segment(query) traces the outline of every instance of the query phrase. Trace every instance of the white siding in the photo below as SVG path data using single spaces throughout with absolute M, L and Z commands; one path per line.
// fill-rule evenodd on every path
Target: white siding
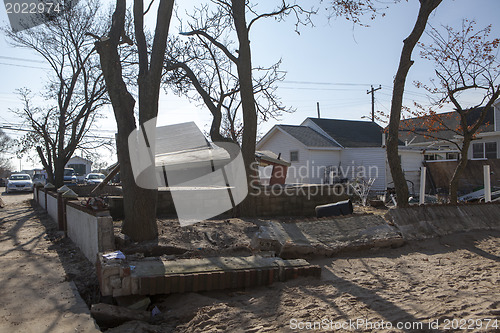
M 340 150 L 309 150 L 310 159 L 307 167 L 309 171 L 309 182 L 311 183 L 318 184 L 323 183 L 324 177 L 325 168 L 329 166 L 338 166 L 340 162 Z
M 278 130 L 261 145 L 259 145 L 258 150 L 269 150 L 276 154 L 280 154 L 283 159 L 290 162 L 290 151 L 298 151 L 299 158 L 299 162 L 291 162 L 292 164 L 288 170 L 286 182 L 287 184 L 296 183 L 309 183 L 310 181 L 307 171 L 307 167 L 309 158 L 309 150 L 300 142 L 289 135 Z M 259 168 L 260 175 L 264 183 L 268 182 L 271 174 L 272 167 L 267 167 L 265 168 Z
M 375 178 L 374 184 L 372 188 L 373 191 L 383 191 L 386 187 L 386 153 L 384 148 L 378 148 L 374 147 L 372 148 L 347 148 L 341 151 L 341 163 L 339 171 L 343 174 L 339 176 L 351 179 L 356 178 L 356 175 L 362 176 L 366 179 Z
M 399 154 L 401 157 L 401 161 L 404 174 L 407 181 L 409 181 L 408 184 L 410 195 L 418 195 L 420 186 L 420 168 L 422 165 L 423 158 L 423 154 L 419 151 L 411 151 L 399 150 Z M 387 165 L 387 178 L 389 187 L 394 187 L 394 184 L 392 184 L 392 177 L 390 171 L 390 169 Z M 413 184 L 413 189 L 412 186 L 412 182 Z

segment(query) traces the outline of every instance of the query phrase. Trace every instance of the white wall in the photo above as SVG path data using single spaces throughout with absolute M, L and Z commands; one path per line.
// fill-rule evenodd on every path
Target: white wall
M 88 214 L 69 205 L 66 206 L 67 226 L 67 232 L 72 241 L 78 246 L 90 262 L 95 263 L 98 253 L 107 250 L 112 250 L 114 238 L 112 220 L 111 216 L 107 216 L 99 217 Z
M 324 177 L 324 172 L 326 167 L 331 166 L 339 166 L 340 160 L 340 150 L 309 150 L 310 161 L 309 165 L 310 175 L 310 183 L 318 184 L 323 183 Z
M 45 209 L 46 208 L 45 199 L 45 194 L 41 189 L 39 192 L 39 196 L 38 201 L 41 207 Z
M 259 145 L 258 150 L 269 150 L 276 154 L 281 154 L 281 158 L 287 161 L 290 161 L 290 151 L 299 151 L 299 162 L 291 162 L 292 164 L 288 169 L 286 183 L 309 183 L 309 177 L 306 172 L 298 172 L 307 167 L 307 162 L 309 159 L 309 151 L 303 144 L 291 136 L 278 130 L 261 145 Z M 271 174 L 272 167 L 263 168 L 258 168 L 261 175 L 261 179 L 268 179 Z
M 58 220 L 58 211 L 57 198 L 55 197 L 53 197 L 49 194 L 47 194 L 47 211 L 50 217 L 52 217 L 53 220 L 57 222 Z
M 412 193 L 411 183 L 408 184 L 410 193 L 411 196 L 413 194 L 418 195 L 420 186 L 420 168 L 423 166 L 422 163 L 424 156 L 420 151 L 411 151 L 399 150 L 399 154 L 401 157 L 401 162 L 403 171 L 406 179 L 414 184 L 413 191 L 416 193 Z M 388 183 L 390 187 L 394 187 L 394 184 L 389 184 L 392 182 L 392 178 L 389 167 L 387 167 Z
M 373 191 L 383 191 L 386 187 L 386 153 L 385 148 L 371 147 L 369 148 L 346 148 L 341 151 L 341 171 L 344 175 L 341 176 L 349 179 L 356 178 L 357 172 L 361 172 L 360 176 L 364 176 L 367 181 L 370 178 L 376 178 L 372 188 Z

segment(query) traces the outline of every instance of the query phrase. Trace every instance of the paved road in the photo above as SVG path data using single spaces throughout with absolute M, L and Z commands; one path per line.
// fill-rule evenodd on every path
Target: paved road
M 30 205 L 26 200 L 32 198 L 32 193 L 22 194 L 5 194 L 3 187 L 0 192 L 2 200 L 6 203 L 6 207 L 0 210 L 0 332 L 18 333 L 41 332 L 47 333 L 58 332 L 100 332 L 90 315 L 87 307 L 79 295 L 74 284 L 69 282 L 65 281 L 65 272 L 57 253 L 51 247 L 51 242 L 46 238 L 45 228 L 42 224 Z

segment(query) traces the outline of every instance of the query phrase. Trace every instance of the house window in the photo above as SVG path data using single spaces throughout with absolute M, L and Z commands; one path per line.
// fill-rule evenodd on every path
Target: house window
M 446 154 L 446 159 L 449 160 L 458 160 L 459 158 L 459 153 L 455 152 L 451 152 Z
M 495 142 L 486 142 L 485 145 L 485 157 L 489 159 L 496 159 L 497 157 L 497 143 Z
M 472 157 L 475 159 L 481 159 L 485 158 L 496 159 L 497 157 L 497 143 L 495 142 L 488 142 L 484 143 L 480 142 L 482 143 L 473 143 L 472 150 Z
M 290 162 L 298 162 L 299 160 L 299 152 L 297 151 L 290 151 Z

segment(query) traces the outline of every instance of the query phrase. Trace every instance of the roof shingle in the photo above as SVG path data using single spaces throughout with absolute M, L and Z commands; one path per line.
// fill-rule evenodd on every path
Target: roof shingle
M 277 127 L 289 134 L 299 141 L 305 145 L 309 147 L 340 147 L 335 142 L 323 135 L 317 132 L 311 128 L 306 126 L 284 125 L 277 125 Z

